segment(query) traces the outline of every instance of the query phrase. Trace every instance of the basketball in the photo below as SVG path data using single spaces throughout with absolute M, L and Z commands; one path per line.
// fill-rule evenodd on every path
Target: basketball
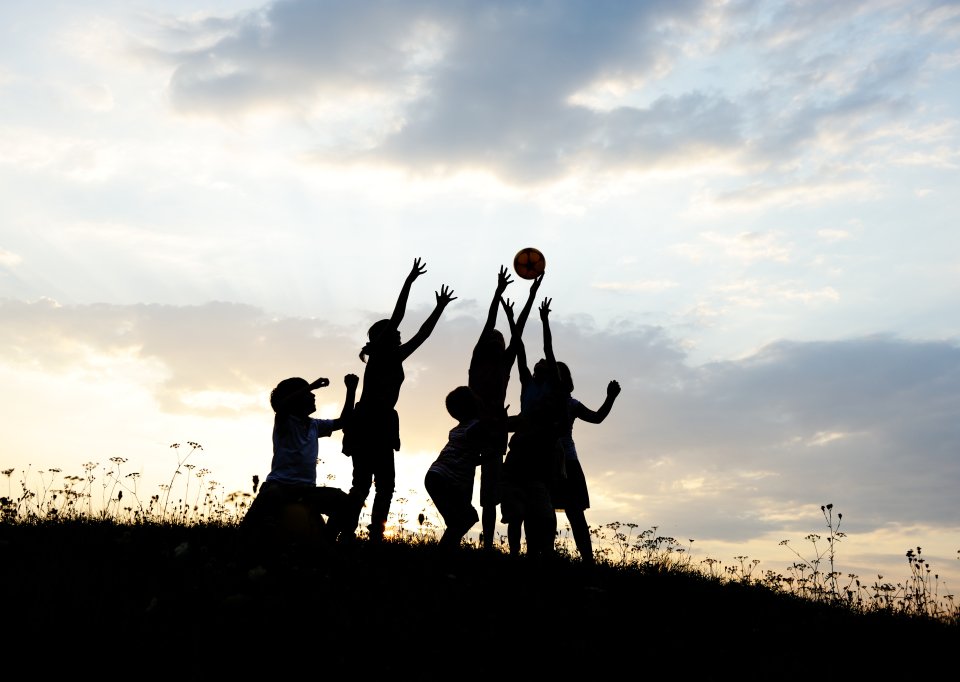
M 278 526 L 279 536 L 287 541 L 298 542 L 306 542 L 316 538 L 319 530 L 308 508 L 300 502 L 291 502 L 283 506 L 279 513 Z
M 515 256 L 513 264 L 514 269 L 518 276 L 524 279 L 534 279 L 544 273 L 545 269 L 545 257 L 541 251 L 533 247 L 529 247 L 520 250 Z

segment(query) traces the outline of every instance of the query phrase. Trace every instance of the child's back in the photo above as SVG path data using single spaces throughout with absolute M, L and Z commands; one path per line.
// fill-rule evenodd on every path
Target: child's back
M 446 404 L 448 411 L 459 423 L 449 432 L 447 442 L 427 472 L 424 481 L 428 493 L 447 527 L 441 539 L 441 545 L 448 547 L 456 546 L 467 532 L 479 519 L 477 511 L 472 505 L 473 486 L 476 469 L 482 462 L 481 451 L 488 437 L 487 428 L 488 422 L 480 418 L 482 408 L 480 400 L 474 391 L 466 386 L 460 386 L 447 395 Z

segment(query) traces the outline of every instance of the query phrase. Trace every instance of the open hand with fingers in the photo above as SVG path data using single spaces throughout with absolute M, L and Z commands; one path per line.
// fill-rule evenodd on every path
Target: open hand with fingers
M 514 302 L 507 298 L 508 299 L 501 298 L 501 304 L 509 321 L 513 323 L 515 319 L 514 314 Z
M 457 297 L 453 296 L 453 291 L 446 285 L 442 285 L 439 292 L 435 292 L 436 298 L 436 303 L 439 308 L 445 306 L 453 300 L 456 300 Z
M 505 266 L 501 266 L 498 277 L 498 283 L 496 291 L 496 296 L 501 296 L 504 292 L 509 284 L 513 282 Z
M 531 296 L 535 296 L 541 285 L 545 274 L 541 274 L 532 281 L 530 292 L 531 290 Z
M 540 305 L 539 310 L 541 320 L 546 320 L 551 312 L 550 307 L 551 301 L 552 303 L 552 298 L 546 297 Z
M 408 281 L 412 282 L 418 278 L 418 277 L 426 272 L 426 266 L 419 257 L 415 259 L 411 270 L 407 277 Z

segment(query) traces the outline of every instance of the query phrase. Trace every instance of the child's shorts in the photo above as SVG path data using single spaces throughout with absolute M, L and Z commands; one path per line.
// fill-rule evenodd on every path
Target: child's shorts
M 479 519 L 478 511 L 471 504 L 472 491 L 452 483 L 446 478 L 435 472 L 428 472 L 425 477 L 424 483 L 428 494 L 436 507 L 447 527 L 461 529 L 470 529 Z

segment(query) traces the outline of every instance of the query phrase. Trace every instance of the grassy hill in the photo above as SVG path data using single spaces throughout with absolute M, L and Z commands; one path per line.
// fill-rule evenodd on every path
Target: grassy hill
M 599 565 L 590 570 L 562 555 L 547 563 L 464 547 L 453 555 L 442 553 L 435 543 L 398 541 L 375 545 L 362 540 L 345 546 L 285 545 L 281 552 L 253 552 L 233 525 L 122 524 L 110 521 L 72 521 L 0 524 L 0 579 L 4 626 L 0 635 L 8 660 L 31 664 L 44 677 L 63 666 L 99 674 L 198 679 L 229 674 L 249 677 L 267 666 L 278 672 L 433 678 L 494 676 L 575 679 L 641 678 L 666 673 L 677 679 L 811 679 L 841 674 L 859 677 L 866 672 L 917 674 L 955 656 L 960 639 L 959 623 L 880 610 L 866 612 L 787 594 L 757 584 L 723 581 L 692 571 L 657 564 Z

